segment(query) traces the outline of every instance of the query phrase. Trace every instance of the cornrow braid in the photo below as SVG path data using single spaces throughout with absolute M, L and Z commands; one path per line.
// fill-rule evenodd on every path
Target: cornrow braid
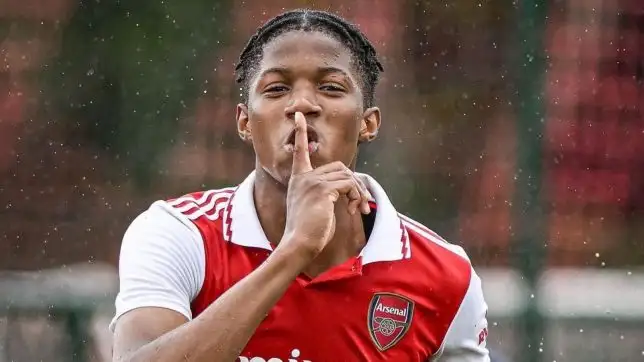
M 261 26 L 249 40 L 239 57 L 235 70 L 237 82 L 241 84 L 243 101 L 247 102 L 251 79 L 258 66 L 263 55 L 263 49 L 266 44 L 278 36 L 287 32 L 296 30 L 309 31 L 319 31 L 331 35 L 344 44 L 351 52 L 360 74 L 365 107 L 373 106 L 376 86 L 379 79 L 380 73 L 384 71 L 382 64 L 378 59 L 375 48 L 362 32 L 354 25 L 342 18 L 329 12 L 305 9 L 298 9 L 283 13 L 271 19 Z

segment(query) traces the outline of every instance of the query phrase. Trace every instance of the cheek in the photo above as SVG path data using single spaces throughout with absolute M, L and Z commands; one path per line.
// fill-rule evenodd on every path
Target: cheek
M 352 143 L 358 139 L 360 127 L 361 119 L 361 114 L 356 114 L 355 110 L 351 109 L 346 111 L 345 113 L 336 118 L 334 122 L 335 124 L 334 126 L 338 133 L 338 135 L 343 141 L 348 143 Z
M 281 143 L 288 131 L 289 133 L 288 125 L 284 124 L 281 120 L 268 117 L 260 117 L 256 114 L 250 121 L 252 126 L 251 130 L 254 148 L 262 153 L 271 154 L 273 153 L 273 149 L 281 147 Z
M 263 144 L 268 144 L 279 135 L 281 115 L 283 114 L 283 106 L 281 112 L 276 112 L 276 107 L 265 104 L 260 104 L 263 102 L 254 102 L 253 108 L 249 108 L 249 117 L 251 125 L 251 131 L 253 135 L 253 139 L 257 142 Z
M 272 136 L 270 129 L 266 121 L 260 119 L 252 121 L 252 131 L 253 139 L 255 147 L 264 148 L 271 144 Z
M 326 124 L 326 129 L 319 128 L 321 132 L 331 137 L 326 140 L 332 144 L 332 149 L 340 152 L 345 153 L 354 148 L 358 144 L 359 124 L 359 120 L 354 119 L 353 115 L 346 116 L 348 117 L 336 118 Z

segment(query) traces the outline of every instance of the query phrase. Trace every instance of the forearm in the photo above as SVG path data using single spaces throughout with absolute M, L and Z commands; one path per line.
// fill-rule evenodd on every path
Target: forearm
M 127 358 L 127 362 L 173 362 L 177 361 L 188 362 L 233 361 L 237 358 L 260 323 L 285 292 L 305 264 L 304 260 L 287 251 L 276 250 L 261 266 L 228 290 L 195 319 L 143 346 Z

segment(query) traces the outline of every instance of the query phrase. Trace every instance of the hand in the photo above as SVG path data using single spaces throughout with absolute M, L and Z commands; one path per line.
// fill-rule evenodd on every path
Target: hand
M 370 210 L 368 203 L 370 196 L 362 181 L 348 168 L 341 161 L 333 162 L 314 169 L 312 168 L 310 159 L 306 120 L 301 112 L 295 112 L 295 140 L 294 144 L 292 173 L 288 184 L 286 225 L 283 241 L 279 246 L 283 248 L 291 246 L 302 252 L 311 260 L 321 252 L 335 234 L 335 222 L 334 204 L 344 195 L 348 201 L 348 212 L 353 215 L 359 208 L 362 213 L 368 214 Z

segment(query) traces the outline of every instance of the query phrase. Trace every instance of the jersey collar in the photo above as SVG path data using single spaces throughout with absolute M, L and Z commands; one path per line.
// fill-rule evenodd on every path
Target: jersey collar
M 368 181 L 368 189 L 374 197 L 377 207 L 377 213 L 372 232 L 367 243 L 360 254 L 362 265 L 374 262 L 406 259 L 411 256 L 411 252 L 407 234 L 398 213 L 392 204 L 383 188 L 370 175 L 362 174 Z M 224 235 L 228 241 L 241 246 L 260 248 L 272 251 L 272 247 L 261 227 L 255 207 L 253 196 L 253 187 L 255 179 L 254 170 L 238 187 L 231 198 L 225 213 Z

